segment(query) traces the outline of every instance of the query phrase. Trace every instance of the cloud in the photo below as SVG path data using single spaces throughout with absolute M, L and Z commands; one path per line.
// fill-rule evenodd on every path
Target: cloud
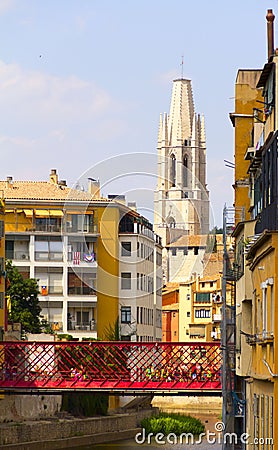
M 0 15 L 2 15 L 8 12 L 13 9 L 14 9 L 15 5 L 15 0 L 0 0 Z
M 26 71 L 16 64 L 6 64 L 0 61 L 0 112 L 2 119 L 2 132 L 4 126 L 4 134 L 12 133 L 37 135 L 55 130 L 66 130 L 73 127 L 82 127 L 83 132 L 92 134 L 99 135 L 99 129 L 108 129 L 113 122 L 115 129 L 119 123 L 118 131 L 125 129 L 121 115 L 128 106 L 112 97 L 109 92 L 102 88 L 92 81 L 85 81 L 76 76 L 60 77 L 36 71 Z
M 115 150 L 116 142 L 121 143 L 130 131 L 128 124 L 131 116 L 130 111 L 131 105 L 115 98 L 107 91 L 93 81 L 84 80 L 72 75 L 63 77 L 56 76 L 38 71 L 25 70 L 17 64 L 10 64 L 0 61 L 0 106 L 1 124 L 0 147 L 5 154 L 5 162 L 1 164 L 0 178 L 12 172 L 15 177 L 22 179 L 27 173 L 31 173 L 30 166 L 35 174 L 41 173 L 43 177 L 53 165 L 62 168 L 64 172 L 78 175 L 78 171 L 83 170 L 83 165 L 105 156 Z
M 168 71 L 161 73 L 157 75 L 155 81 L 159 83 L 160 85 L 165 86 L 169 86 L 169 82 L 170 84 L 174 78 L 175 79 L 181 76 L 177 69 L 172 69 Z

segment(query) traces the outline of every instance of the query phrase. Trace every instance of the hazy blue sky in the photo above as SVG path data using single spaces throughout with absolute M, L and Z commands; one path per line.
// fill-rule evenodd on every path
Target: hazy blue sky
M 86 171 L 96 178 L 103 176 L 90 168 L 102 161 L 105 167 L 113 171 L 114 160 L 108 158 L 124 153 L 137 152 L 156 153 L 159 112 L 169 112 L 172 80 L 181 75 L 181 56 L 184 55 L 184 77 L 192 80 L 196 112 L 204 113 L 206 121 L 208 187 L 211 193 L 212 206 L 217 224 L 221 225 L 222 208 L 225 202 L 232 204 L 232 170 L 225 167 L 223 159 L 233 160 L 233 130 L 228 114 L 234 110 L 234 82 L 238 68 L 262 68 L 266 60 L 266 12 L 268 8 L 276 8 L 276 2 L 257 0 L 235 0 L 227 2 L 218 0 L 139 0 L 0 0 L 0 123 L 1 162 L 0 179 L 10 175 L 17 179 L 47 179 L 50 169 L 57 168 L 61 179 L 74 183 Z M 156 175 L 155 158 L 154 165 L 148 170 Z M 155 187 L 155 175 L 151 180 Z M 149 190 L 149 199 L 153 199 Z

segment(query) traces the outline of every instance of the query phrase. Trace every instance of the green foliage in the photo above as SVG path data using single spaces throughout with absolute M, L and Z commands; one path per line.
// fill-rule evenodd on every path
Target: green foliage
M 11 311 L 9 314 L 9 320 L 15 322 L 21 323 L 22 329 L 24 332 L 37 333 L 41 333 L 42 329 L 40 318 L 41 309 L 38 298 L 39 291 L 37 281 L 34 279 L 24 279 L 18 271 L 16 267 L 12 266 L 11 261 L 6 261 L 6 268 L 7 284 L 6 295 L 11 297 Z
M 190 433 L 195 436 L 200 434 L 205 431 L 205 427 L 200 420 L 190 416 L 175 414 L 160 413 L 158 416 L 154 416 L 149 418 L 146 418 L 141 421 L 141 427 L 146 429 L 146 434 L 153 433 L 153 434 L 162 433 L 167 436 L 170 433 L 174 433 L 178 436 L 183 433 Z
M 57 334 L 57 338 L 60 340 L 72 341 L 73 340 L 73 336 L 69 334 Z
M 119 341 L 120 339 L 120 331 L 119 320 L 118 317 L 114 324 L 109 324 L 104 330 L 104 340 L 107 341 Z
M 62 401 L 62 405 L 61 409 L 68 412 L 73 415 L 79 417 L 92 417 L 98 415 L 106 415 L 108 410 L 108 396 L 100 394 L 84 394 L 80 395 L 79 393 L 73 392 L 68 394 L 63 394 Z

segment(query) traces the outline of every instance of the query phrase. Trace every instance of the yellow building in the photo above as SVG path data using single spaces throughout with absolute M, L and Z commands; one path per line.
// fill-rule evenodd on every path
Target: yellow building
M 277 70 L 278 52 L 274 50 L 273 15 L 272 10 L 268 10 L 267 16 L 268 26 L 268 60 L 263 70 L 239 71 L 236 83 L 236 114 L 231 114 L 235 130 L 235 188 L 236 226 L 233 235 L 235 239 L 235 253 L 233 270 L 236 287 L 235 299 L 236 313 L 236 356 L 235 360 L 237 377 L 232 395 L 234 400 L 240 398 L 241 410 L 234 409 L 235 428 L 239 435 L 246 432 L 250 435 L 246 449 L 278 448 L 278 435 L 276 425 L 278 414 L 277 378 L 278 366 L 278 358 L 276 342 L 277 336 L 276 305 L 278 233 L 278 200 L 277 193 L 278 177 L 277 150 L 278 128 L 277 112 L 278 86 Z M 253 108 L 253 114 L 249 108 L 249 117 L 239 118 L 237 107 L 239 103 Z M 245 218 L 236 214 L 243 209 L 245 210 Z M 246 131 L 251 135 L 251 144 L 247 142 Z M 244 131 L 241 121 L 245 123 Z M 238 89 L 239 82 L 242 86 Z
M 160 239 L 152 232 L 152 226 L 148 220 L 126 205 L 122 197 L 101 198 L 99 194 L 100 187 L 98 182 L 89 181 L 88 192 L 68 188 L 64 180 L 59 181 L 57 172 L 53 168 L 48 181 L 16 181 L 10 177 L 0 183 L 0 188 L 6 200 L 5 224 L 6 228 L 6 257 L 11 260 L 23 276 L 37 279 L 40 291 L 39 299 L 43 315 L 55 332 L 69 334 L 76 338 L 106 338 L 109 329 L 114 329 L 119 318 L 119 337 L 126 340 L 161 340 L 162 334 L 161 319 L 162 321 L 161 288 L 162 276 Z
M 0 341 L 3 340 L 3 334 L 6 327 L 6 322 L 7 314 L 5 298 L 5 230 L 4 223 L 5 207 L 5 203 L 3 197 L 0 200 Z
M 263 99 L 261 90 L 256 88 L 261 72 L 261 70 L 239 70 L 236 78 L 235 89 L 235 111 L 229 115 L 235 129 L 234 134 L 234 142 L 235 148 L 234 161 L 235 165 L 234 180 L 234 204 L 236 213 L 235 218 L 236 223 L 245 219 L 250 219 L 249 179 L 248 170 L 250 157 L 254 154 L 256 145 L 262 132 L 263 126 L 262 121 L 264 117 L 263 106 Z M 254 113 L 257 118 L 256 127 L 254 127 Z

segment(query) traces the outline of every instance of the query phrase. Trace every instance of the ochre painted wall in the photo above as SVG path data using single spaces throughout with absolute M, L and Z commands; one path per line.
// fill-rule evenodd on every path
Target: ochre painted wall
M 120 216 L 118 208 L 111 206 L 98 208 L 99 229 L 100 235 L 98 242 L 98 268 L 97 279 L 98 301 L 97 333 L 99 338 L 105 339 L 105 327 L 114 326 L 119 314 L 119 303 L 118 299 L 119 285 L 119 253 L 118 230 Z

